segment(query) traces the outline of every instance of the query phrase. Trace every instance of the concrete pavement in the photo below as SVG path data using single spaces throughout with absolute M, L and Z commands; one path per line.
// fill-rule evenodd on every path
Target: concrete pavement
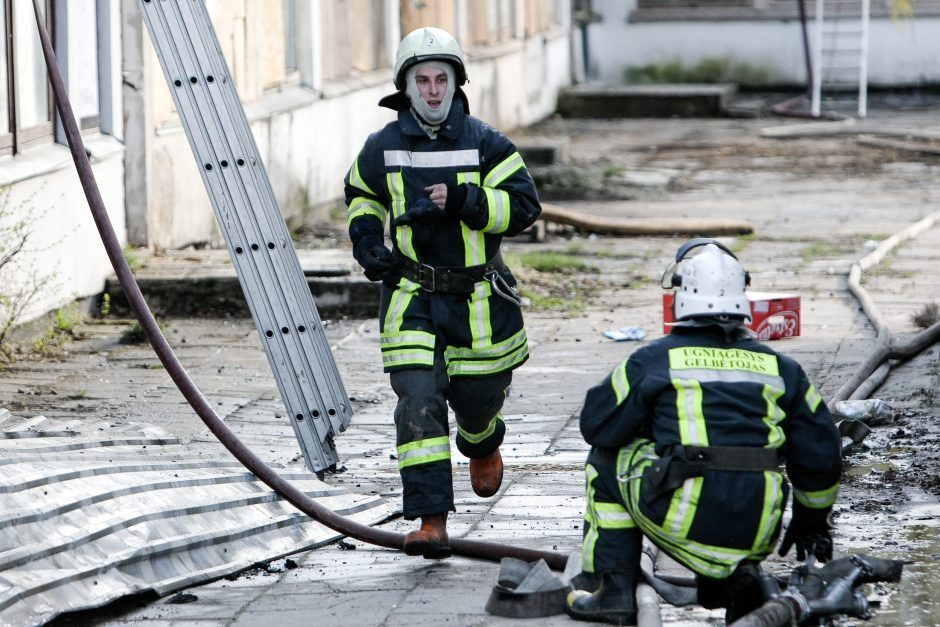
M 756 131 L 768 121 L 622 121 L 615 123 L 558 121 L 537 130 L 569 136 L 573 161 L 600 154 L 625 168 L 657 172 L 665 183 L 655 189 L 631 187 L 634 199 L 569 205 L 609 216 L 721 215 L 752 220 L 758 229 L 753 237 L 723 240 L 738 251 L 753 277 L 753 290 L 797 292 L 803 298 L 802 336 L 776 342 L 775 347 L 800 359 L 824 396 L 831 395 L 872 348 L 873 329 L 843 286 L 849 265 L 869 251 L 868 242 L 884 238 L 928 214 L 937 205 L 936 164 L 918 159 L 864 160 L 847 139 L 791 143 L 772 158 Z M 569 552 L 578 548 L 583 507 L 582 466 L 586 450 L 575 421 L 584 393 L 639 344 L 606 340 L 604 329 L 643 326 L 650 341 L 662 333 L 660 273 L 683 238 L 573 238 L 539 244 L 512 242 L 507 247 L 510 257 L 537 248 L 578 255 L 596 268 L 582 279 L 596 288 L 582 312 L 528 309 L 526 315 L 533 356 L 517 373 L 507 405 L 506 478 L 498 496 L 482 500 L 471 494 L 465 461 L 454 455 L 458 510 L 448 525 L 452 535 Z M 280 563 L 187 590 L 193 602 L 175 603 L 172 596 L 61 621 L 106 625 L 449 625 L 574 624 L 565 616 L 525 621 L 493 617 L 483 610 L 499 565 L 457 557 L 435 563 L 349 541 L 297 555 L 288 569 Z M 206 394 L 230 423 L 270 460 L 298 470 L 302 467 L 286 423 L 266 422 L 263 430 L 253 416 L 275 412 L 270 401 L 275 392 L 251 320 L 166 318 L 168 336 Z M 399 493 L 391 415 L 394 399 L 380 370 L 377 324 L 372 318 L 337 319 L 327 329 L 356 411 L 351 428 L 336 441 L 346 471 L 326 477 L 327 484 L 376 493 L 396 505 Z M 118 325 L 84 326 L 93 337 L 76 343 L 57 365 L 27 364 L 32 387 L 53 380 L 60 398 L 82 388 L 95 399 L 93 412 L 107 412 L 116 420 L 142 417 L 198 443 L 208 437 L 172 387 L 158 377 L 144 384 L 148 398 L 130 398 L 135 370 L 119 366 L 123 358 L 146 359 L 147 348 L 117 344 Z M 936 496 L 925 492 L 918 507 L 855 511 L 852 506 L 864 500 L 869 484 L 849 482 L 840 501 L 837 550 L 862 550 L 885 557 L 921 527 L 936 541 Z M 898 333 L 910 332 L 909 313 L 940 294 L 935 268 L 940 256 L 940 227 L 933 227 L 902 249 L 866 284 Z M 887 594 L 873 624 L 928 624 L 937 614 L 922 601 L 937 584 L 928 550 L 909 567 L 900 589 Z M 935 348 L 902 366 L 875 395 L 916 416 L 938 416 L 937 398 L 916 394 L 940 386 Z M 27 388 L 4 377 L 1 397 L 18 403 L 11 411 L 54 413 L 61 403 L 49 402 L 38 410 Z M 695 609 L 663 608 L 668 625 L 704 625 L 719 622 L 721 613 Z M 96 384 L 86 367 L 97 356 L 108 355 L 108 385 Z M 872 166 L 850 174 L 839 165 L 851 156 Z M 894 461 L 902 471 L 916 450 L 896 451 Z M 205 267 L 203 252 L 195 251 L 180 263 Z M 344 250 L 319 253 L 343 266 Z M 386 527 L 406 532 L 413 524 L 393 519 Z M 919 433 L 922 440 L 936 442 L 936 432 Z M 520 271 L 522 283 L 539 277 Z

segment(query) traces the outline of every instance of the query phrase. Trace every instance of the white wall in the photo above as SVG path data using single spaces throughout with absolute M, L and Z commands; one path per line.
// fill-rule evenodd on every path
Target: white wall
M 67 149 L 60 146 L 46 146 L 33 151 L 27 151 L 15 167 L 9 162 L 0 164 L 0 184 L 9 183 L 10 188 L 5 200 L 8 224 L 24 223 L 29 234 L 26 247 L 15 258 L 16 271 L 12 282 L 4 283 L 2 290 L 8 295 L 36 281 L 46 281 L 45 287 L 31 302 L 18 321 L 25 322 L 78 299 L 101 293 L 106 277 L 112 273 L 111 265 L 100 239 Z M 112 140 L 103 139 L 98 142 L 90 142 L 90 150 L 99 142 L 109 153 L 92 166 L 109 217 L 119 238 L 123 243 L 125 229 L 123 203 L 123 150 Z M 49 167 L 26 177 L 25 159 L 30 159 L 33 167 L 42 163 Z M 6 179 L 2 174 L 10 175 L 12 179 Z M 19 175 L 14 182 L 11 175 Z M 5 270 L 4 278 L 10 279 Z
M 0 288 L 5 295 L 13 294 L 38 279 L 48 281 L 18 321 L 26 322 L 75 300 L 100 293 L 112 269 L 95 226 L 67 146 L 55 143 L 31 145 L 19 154 L 0 158 L 0 187 L 8 188 L 5 194 L 6 224 L 26 223 L 29 235 L 26 248 L 15 257 L 16 277 L 4 273 L 5 283 Z M 88 80 L 88 67 L 77 67 L 74 59 L 70 78 L 67 61 L 96 15 L 99 21 L 97 93 L 85 94 L 86 103 L 95 100 L 99 108 L 101 133 L 86 132 L 83 137 L 98 187 L 119 242 L 126 242 L 124 199 L 124 147 L 121 141 L 124 115 L 121 98 L 122 75 L 119 71 L 121 40 L 119 0 L 105 0 L 72 5 L 57 4 L 57 52 L 60 68 L 74 96 L 78 91 L 74 81 Z
M 636 6 L 635 0 L 594 0 L 594 10 L 602 16 L 602 21 L 588 26 L 589 79 L 606 84 L 622 84 L 626 67 L 668 62 L 677 59 L 690 66 L 705 58 L 727 57 L 771 70 L 781 84 L 803 84 L 806 79 L 801 27 L 798 20 L 628 22 L 628 17 Z M 871 20 L 869 67 L 870 84 L 887 86 L 914 85 L 940 81 L 940 18 L 928 18 L 894 21 L 880 18 Z M 810 21 L 809 36 L 812 41 L 813 27 Z

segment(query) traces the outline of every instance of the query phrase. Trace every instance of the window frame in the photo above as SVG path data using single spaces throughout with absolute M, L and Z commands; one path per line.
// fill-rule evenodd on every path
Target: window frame
M 46 121 L 27 128 L 21 128 L 19 120 L 21 119 L 19 97 L 16 87 L 18 66 L 14 47 L 14 0 L 0 0 L 0 8 L 4 13 L 5 30 L 3 34 L 6 56 L 7 87 L 6 96 L 9 109 L 8 119 L 9 131 L 0 135 L 0 156 L 20 153 L 29 146 L 53 140 L 53 124 L 54 104 L 51 91 L 46 81 L 47 115 Z M 53 37 L 53 0 L 42 0 L 46 10 L 45 20 L 48 31 Z M 44 59 L 42 63 L 45 69 Z

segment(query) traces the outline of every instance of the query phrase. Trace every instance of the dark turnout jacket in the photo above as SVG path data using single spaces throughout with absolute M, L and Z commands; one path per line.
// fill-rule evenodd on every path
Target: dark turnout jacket
M 721 328 L 711 326 L 694 328 L 676 327 L 672 333 L 638 350 L 614 369 L 610 376 L 588 392 L 580 417 L 580 429 L 586 441 L 595 447 L 619 449 L 642 437 L 653 442 L 656 454 L 662 456 L 674 446 L 719 447 L 751 447 L 775 449 L 786 464 L 786 474 L 792 484 L 795 498 L 810 509 L 830 509 L 837 495 L 841 468 L 841 441 L 826 405 L 796 361 L 749 337 L 728 343 Z M 778 488 L 763 472 L 742 473 L 718 470 L 708 473 L 691 503 L 702 515 L 689 514 L 689 538 L 719 546 L 734 546 L 729 529 L 740 523 L 742 531 L 765 528 L 768 515 L 778 516 L 782 501 L 775 495 L 771 506 L 770 490 Z M 647 515 L 658 524 L 676 513 L 667 513 L 668 502 L 650 507 Z

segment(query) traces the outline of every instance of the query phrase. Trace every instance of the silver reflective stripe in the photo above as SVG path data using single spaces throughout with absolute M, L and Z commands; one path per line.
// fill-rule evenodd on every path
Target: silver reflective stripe
M 386 167 L 405 167 L 426 168 L 449 167 L 479 166 L 479 151 L 475 149 L 465 149 L 467 150 L 422 152 L 398 151 L 384 151 L 384 159 Z
M 695 379 L 701 382 L 728 382 L 732 383 L 751 382 L 770 386 L 776 390 L 784 391 L 784 380 L 781 376 L 768 375 L 741 370 L 717 370 L 700 368 L 702 369 L 694 369 L 670 370 L 670 377 L 674 379 L 678 378 Z

